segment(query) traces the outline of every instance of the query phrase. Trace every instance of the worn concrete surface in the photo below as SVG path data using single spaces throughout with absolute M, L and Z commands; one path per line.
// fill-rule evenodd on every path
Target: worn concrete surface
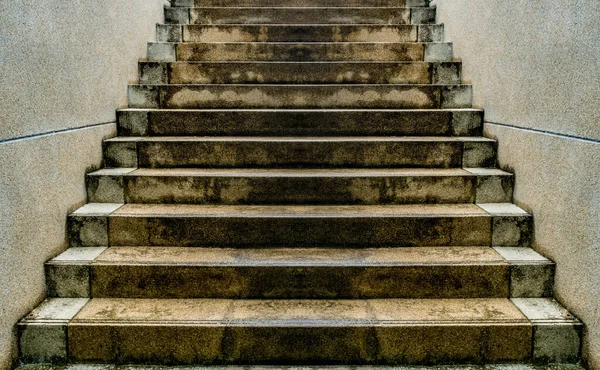
M 435 23 L 435 9 L 427 7 L 415 8 L 398 7 L 376 8 L 355 7 L 343 8 L 339 7 L 335 8 L 263 8 L 249 7 L 209 8 L 188 8 L 174 7 L 165 10 L 165 23 L 176 24 L 391 24 L 430 24 Z
M 105 361 L 119 363 L 135 362 L 191 364 L 201 361 L 205 363 L 234 363 L 242 358 L 247 363 L 289 363 L 320 364 L 327 359 L 328 363 L 438 363 L 444 361 L 524 361 L 529 357 L 532 331 L 531 323 L 508 299 L 416 300 L 196 300 L 189 299 L 169 300 L 92 299 L 69 324 L 69 348 L 72 361 Z M 488 340 L 479 340 L 484 335 Z
M 380 61 L 452 61 L 452 45 L 448 43 L 349 43 L 342 42 L 332 43 L 291 43 L 220 43 L 216 44 L 184 43 L 177 44 L 155 43 L 149 45 L 149 59 L 154 60 L 161 60 L 174 61 L 177 54 L 177 60 L 186 61 L 230 61 L 234 60 L 245 61 L 259 60 L 272 61 L 357 61 L 361 60 Z
M 295 249 L 231 249 L 159 247 L 112 247 L 92 262 L 91 285 L 93 298 L 233 298 L 256 299 L 354 299 L 377 298 L 500 298 L 508 297 L 509 279 L 509 264 L 490 247 L 445 247 L 362 249 L 305 248 Z
M 83 307 L 89 301 L 86 299 L 50 299 L 44 301 L 40 306 L 26 316 L 19 324 L 19 339 L 20 349 L 23 355 L 21 360 L 26 363 L 63 363 L 68 359 L 67 344 L 67 324 Z
M 374 84 L 310 85 L 235 84 L 229 85 L 128 85 L 129 107 L 134 108 L 203 109 L 208 108 L 280 108 L 320 109 L 347 108 L 404 109 L 471 108 L 471 85 L 408 85 L 398 84 L 380 85 Z
M 438 26 L 396 25 L 392 26 L 382 25 L 341 25 L 337 26 L 327 25 L 215 25 L 208 26 L 204 25 L 183 25 L 182 30 L 182 39 L 176 40 L 171 37 L 164 39 L 157 37 L 159 41 L 211 42 L 409 42 L 422 41 L 418 38 L 420 29 L 434 28 Z M 424 41 L 441 41 L 441 37 L 436 40 L 421 40 Z
M 109 243 L 114 246 L 148 245 L 165 246 L 192 246 L 271 247 L 275 246 L 290 247 L 315 247 L 326 245 L 333 247 L 433 246 L 454 245 L 459 246 L 490 245 L 490 216 L 476 205 L 418 205 L 384 206 L 215 206 L 193 205 L 146 205 L 126 204 L 109 217 Z M 266 235 L 264 230 L 271 230 Z
M 259 62 L 176 62 L 170 63 L 140 62 L 140 84 L 196 84 L 251 83 L 302 84 L 364 83 L 373 84 L 460 84 L 460 62 L 436 63 L 416 62 Z
M 533 350 L 533 358 L 534 362 L 548 363 L 575 363 L 579 358 L 582 326 L 579 320 L 553 299 L 539 299 L 513 298 L 512 301 L 519 309 L 532 323 L 534 327 Z
M 260 167 L 264 168 L 291 167 L 326 168 L 337 167 L 413 167 L 446 168 L 464 166 L 469 168 L 476 167 L 488 167 L 495 162 L 496 144 L 492 139 L 461 137 L 456 138 L 438 137 L 373 137 L 157 137 L 141 138 L 137 137 L 109 139 L 105 143 L 107 147 L 106 158 L 119 167 L 136 167 L 139 159 L 140 167 L 166 168 L 171 167 Z
M 409 136 L 414 135 L 433 136 L 437 135 L 446 136 L 481 136 L 483 124 L 483 111 L 468 109 L 444 110 L 254 110 L 229 110 L 223 109 L 199 110 L 158 110 L 128 109 L 119 111 L 118 128 L 120 135 L 127 136 L 171 136 L 175 135 L 188 136 L 237 136 L 241 135 L 264 136 L 278 135 L 293 136 L 325 136 L 329 135 L 356 136 Z
M 477 177 L 462 169 L 394 169 L 382 170 L 346 169 L 342 170 L 302 169 L 222 169 L 218 170 L 194 169 L 181 170 L 175 169 L 140 169 L 124 174 L 119 174 L 120 169 L 106 169 L 90 173 L 87 178 L 89 202 L 110 202 L 118 196 L 121 202 L 136 203 L 262 204 L 387 204 L 432 203 L 474 203 Z M 331 189 L 325 193 L 321 189 Z
M 311 298 L 423 298 L 493 297 L 499 292 L 498 297 L 508 297 L 508 281 L 510 268 L 510 297 L 551 297 L 554 277 L 554 264 L 530 248 L 496 247 L 494 252 L 490 247 L 431 247 L 360 249 L 298 248 L 249 249 L 165 247 L 153 247 L 71 248 L 46 264 L 49 294 L 54 297 L 89 297 L 89 290 L 80 290 L 81 285 L 92 286 L 92 297 L 165 298 L 284 298 L 288 299 Z M 89 270 L 91 265 L 92 272 L 82 277 L 72 271 L 79 269 Z M 495 272 L 500 279 L 490 280 Z
M 202 8 L 189 9 L 189 23 L 194 24 L 307 24 L 311 23 L 318 24 L 355 24 L 359 23 L 372 24 L 411 24 L 411 8 L 389 8 L 385 9 L 375 8 L 362 9 L 358 8 L 310 8 L 306 9 L 290 8 Z M 172 22 L 181 24 L 188 22 Z

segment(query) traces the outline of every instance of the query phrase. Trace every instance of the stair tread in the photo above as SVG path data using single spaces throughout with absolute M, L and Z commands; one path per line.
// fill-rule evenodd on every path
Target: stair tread
M 140 204 L 128 203 L 113 212 L 111 216 L 164 217 L 358 217 L 460 217 L 489 216 L 488 212 L 473 204 L 418 204 L 396 205 L 355 205 L 351 206 L 335 205 L 246 205 L 242 206 L 232 205 L 204 205 L 182 204 Z
M 460 325 L 503 324 L 511 324 L 530 325 L 529 321 L 509 299 L 500 298 L 482 299 L 399 299 L 345 300 L 273 300 L 187 299 L 114 299 L 92 298 L 70 323 L 72 324 L 107 324 L 134 325 L 155 324 L 170 325 L 283 326 L 304 327 L 348 325 L 429 325 L 452 324 Z
M 339 267 L 398 266 L 417 265 L 471 265 L 508 264 L 506 260 L 490 247 L 434 247 L 350 249 L 328 248 L 292 248 L 253 249 L 163 247 L 113 247 L 106 249 L 92 264 L 117 265 L 139 265 L 200 266 L 236 266 L 261 267 L 266 266 Z

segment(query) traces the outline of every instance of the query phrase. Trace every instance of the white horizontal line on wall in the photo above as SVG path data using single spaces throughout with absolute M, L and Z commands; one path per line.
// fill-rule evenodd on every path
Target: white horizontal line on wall
M 553 132 L 549 131 L 530 128 L 513 125 L 485 121 L 484 123 L 494 125 L 515 129 L 536 133 L 544 134 L 561 138 L 565 138 L 583 141 L 589 143 L 600 144 L 600 140 L 588 138 L 572 135 Z
M 4 139 L 0 139 L 0 144 L 7 144 L 20 141 L 38 138 L 48 136 L 59 134 L 84 130 L 101 126 L 105 125 L 116 124 L 116 121 L 108 122 L 94 124 L 72 128 L 57 130 L 29 135 L 14 138 Z

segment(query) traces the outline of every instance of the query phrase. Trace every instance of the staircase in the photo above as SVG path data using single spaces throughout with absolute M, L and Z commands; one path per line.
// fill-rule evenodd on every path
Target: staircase
M 532 216 L 512 203 L 513 175 L 496 168 L 496 141 L 482 137 L 483 111 L 471 108 L 472 87 L 461 83 L 461 62 L 453 59 L 452 44 L 443 42 L 444 26 L 435 23 L 435 10 L 422 0 L 175 0 L 165 11 L 165 24 L 157 25 L 157 43 L 149 43 L 147 59 L 139 62 L 139 84 L 129 86 L 129 108 L 118 111 L 118 137 L 104 141 L 105 168 L 87 175 L 88 204 L 68 216 L 70 248 L 46 264 L 48 299 L 18 324 L 23 363 L 302 365 L 411 365 L 514 363 L 578 363 L 582 324 L 552 299 L 554 264 L 531 249 Z

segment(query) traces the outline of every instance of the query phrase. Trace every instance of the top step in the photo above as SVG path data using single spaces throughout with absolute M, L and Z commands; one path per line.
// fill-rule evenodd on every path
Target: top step
M 171 2 L 173 7 L 423 7 L 428 6 L 428 0 L 172 0 Z

